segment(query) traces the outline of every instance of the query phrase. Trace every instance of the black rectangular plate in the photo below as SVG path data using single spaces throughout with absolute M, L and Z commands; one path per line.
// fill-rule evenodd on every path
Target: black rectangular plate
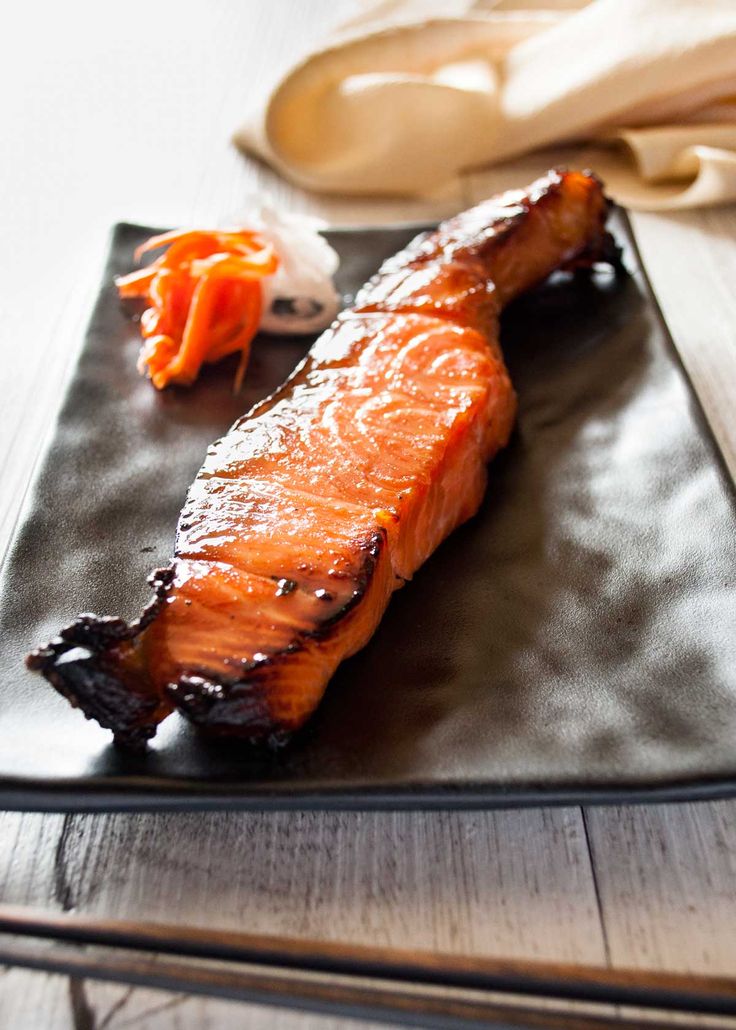
M 289 748 L 272 755 L 242 744 L 206 742 L 176 715 L 167 721 L 147 753 L 131 757 L 112 746 L 109 733 L 82 718 L 40 678 L 24 670 L 23 656 L 81 611 L 133 616 L 149 596 L 146 572 L 169 561 L 177 514 L 209 443 L 288 374 L 311 341 L 263 337 L 257 341 L 243 394 L 233 397 L 234 360 L 209 369 L 192 389 L 157 393 L 135 372 L 138 336 L 130 311 L 117 300 L 111 277 L 132 268 L 132 249 L 153 230 L 128 224 L 117 226 L 86 343 L 5 565 L 0 596 L 0 806 L 36 810 L 223 807 L 448 808 L 716 797 L 736 793 L 736 634 L 734 630 L 734 495 L 653 298 L 621 212 L 613 224 L 633 275 L 621 279 L 603 271 L 587 282 L 559 276 L 509 309 L 503 320 L 503 344 L 521 403 L 518 428 L 507 451 L 493 463 L 486 500 L 478 516 L 455 533 L 396 596 L 370 645 L 339 669 L 316 716 Z M 338 286 L 347 297 L 414 233 L 405 228 L 328 232 L 342 257 Z

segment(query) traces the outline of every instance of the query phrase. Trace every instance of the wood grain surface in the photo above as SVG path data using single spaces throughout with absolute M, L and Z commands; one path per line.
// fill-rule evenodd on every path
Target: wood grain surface
M 736 801 L 685 805 L 460 813 L 239 813 L 155 815 L 0 815 L 0 897 L 4 901 L 127 918 L 159 919 L 376 944 L 717 974 L 736 969 Z M 370 202 L 308 197 L 234 151 L 228 137 L 279 70 L 353 5 L 347 0 L 220 0 L 204 6 L 188 0 L 132 0 L 123 7 L 73 0 L 61 6 L 32 0 L 7 14 L 0 42 L 1 121 L 5 151 L 0 167 L 0 225 L 4 242 L 0 350 L 0 553 L 7 544 L 38 454 L 51 426 L 83 332 L 111 224 L 120 218 L 156 224 L 203 223 L 237 213 L 254 193 L 266 194 L 280 205 L 313 212 L 339 225 L 439 217 L 482 194 L 483 176 L 468 177 L 461 190 L 430 202 Z M 732 471 L 736 469 L 736 433 L 727 403 L 736 393 L 736 211 L 634 216 L 635 232 L 661 305 Z M 286 1030 L 353 1025 L 347 1022 L 10 969 L 0 974 L 0 1026 L 91 1029 L 272 1027 Z

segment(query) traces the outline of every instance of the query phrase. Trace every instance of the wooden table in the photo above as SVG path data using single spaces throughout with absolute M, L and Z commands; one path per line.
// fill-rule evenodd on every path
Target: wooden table
M 682 805 L 457 813 L 339 813 L 115 815 L 0 814 L 0 898 L 9 902 L 129 918 L 140 917 L 387 945 L 712 973 L 733 973 L 736 968 L 736 801 Z M 221 0 L 208 4 L 170 0 L 134 0 L 115 6 L 79 0 L 57 5 L 31 0 L 7 13 L 0 41 L 4 158 L 0 165 L 3 255 L 0 456 L 0 548 L 4 551 L 37 456 L 52 423 L 85 326 L 110 224 L 119 219 L 174 225 L 217 220 L 240 209 L 250 193 L 268 193 L 278 204 L 315 212 L 337 224 L 434 217 L 482 195 L 483 177 L 467 178 L 458 194 L 433 203 L 329 200 L 306 196 L 234 151 L 228 138 L 266 82 L 350 3 L 340 0 Z M 662 306 L 696 388 L 711 405 L 736 394 L 736 211 L 724 209 L 671 216 L 634 215 L 635 230 Z M 331 1020 L 10 969 L 0 977 L 0 1025 L 11 1027 L 331 1027 Z M 732 420 L 712 416 L 725 456 L 736 470 L 736 430 Z

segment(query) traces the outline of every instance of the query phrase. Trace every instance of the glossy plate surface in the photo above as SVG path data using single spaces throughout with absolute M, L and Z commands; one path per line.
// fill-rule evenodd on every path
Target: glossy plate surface
M 0 613 L 0 806 L 33 809 L 276 807 L 423 808 L 688 798 L 736 794 L 736 621 L 734 607 L 734 494 L 649 291 L 622 215 L 613 221 L 632 277 L 602 273 L 586 284 L 559 277 L 516 304 L 504 317 L 502 339 L 521 404 L 518 428 L 509 448 L 494 464 L 481 514 L 454 534 L 394 599 L 372 643 L 340 668 L 316 717 L 291 747 L 274 756 L 240 744 L 206 742 L 176 715 L 167 721 L 146 755 L 126 756 L 111 745 L 110 734 L 85 719 L 23 665 L 23 656 L 81 611 L 133 616 L 149 596 L 146 573 L 169 560 L 178 512 L 207 447 L 246 409 L 284 379 L 311 341 L 265 337 L 257 341 L 242 395 L 231 395 L 236 359 L 208 370 L 194 389 L 157 393 L 136 374 L 137 330 L 111 286 L 112 275 L 132 268 L 132 250 L 152 229 L 118 225 L 86 343 L 4 568 Z M 414 233 L 397 229 L 330 232 L 342 256 L 339 287 L 348 296 Z

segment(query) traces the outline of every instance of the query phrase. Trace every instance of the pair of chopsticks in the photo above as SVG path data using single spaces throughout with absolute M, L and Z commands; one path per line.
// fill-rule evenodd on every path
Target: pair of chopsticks
M 113 981 L 330 1014 L 382 1020 L 407 1025 L 448 1027 L 473 1026 L 542 1027 L 581 1030 L 628 1025 L 619 1018 L 529 1007 L 522 999 L 535 997 L 588 1003 L 595 1006 L 624 1005 L 678 1012 L 736 1016 L 736 979 L 542 962 L 527 962 L 381 948 L 154 923 L 110 920 L 0 905 L 0 934 L 58 942 L 64 947 L 23 947 L 0 939 L 0 963 L 80 977 Z M 514 996 L 508 1002 L 488 998 L 489 993 Z M 666 1025 L 646 1020 L 648 1028 Z

